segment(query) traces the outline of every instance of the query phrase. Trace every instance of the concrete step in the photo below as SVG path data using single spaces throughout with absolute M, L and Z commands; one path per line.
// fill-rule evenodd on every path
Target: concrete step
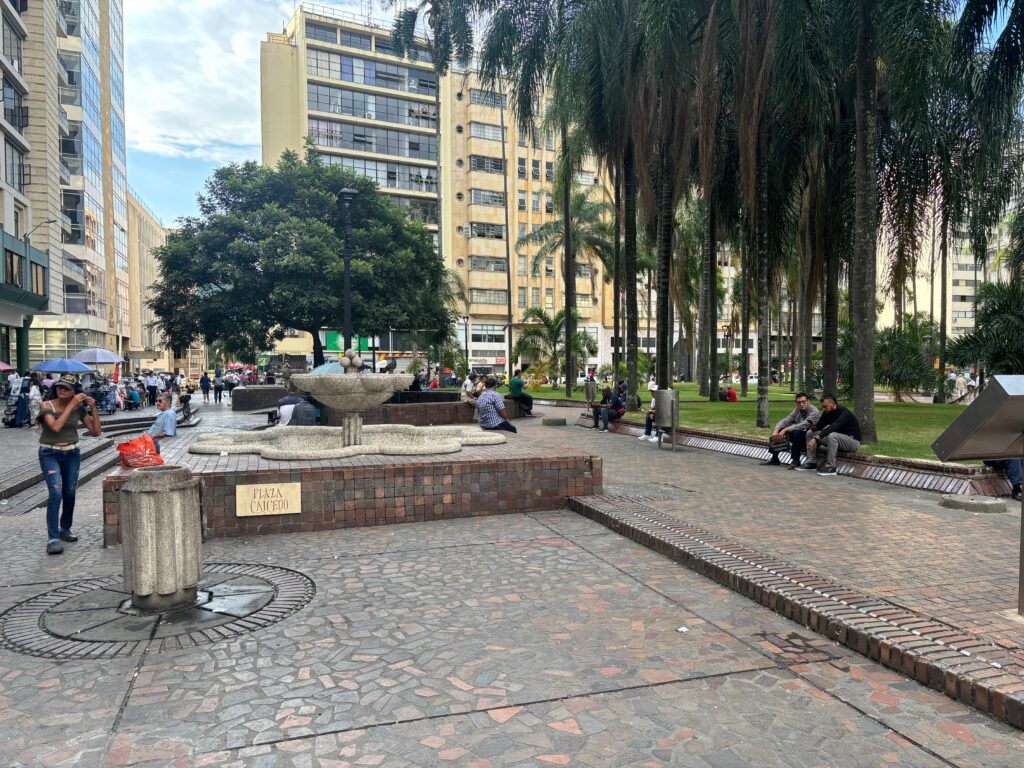
M 37 463 L 27 463 L 0 475 L 0 499 L 10 498 L 42 481 L 42 473 Z M 88 458 L 100 452 L 113 446 L 114 441 L 107 436 L 99 438 L 88 438 L 81 441 L 81 454 L 83 462 Z
M 32 486 L 9 498 L 0 501 L 0 516 L 25 514 L 32 511 L 46 506 L 48 497 L 48 491 L 40 473 L 38 482 Z M 87 458 L 83 458 L 79 476 L 78 487 L 97 477 L 105 475 L 108 469 L 119 463 L 120 457 L 116 450 L 112 447 L 113 441 L 104 449 L 93 453 Z

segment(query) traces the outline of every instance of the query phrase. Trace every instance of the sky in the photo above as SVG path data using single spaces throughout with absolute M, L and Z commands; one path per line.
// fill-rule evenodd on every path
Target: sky
M 214 168 L 229 162 L 260 159 L 260 96 L 259 45 L 269 31 L 279 32 L 294 10 L 292 0 L 124 0 L 126 129 L 128 148 L 128 175 L 130 185 L 167 226 L 172 226 L 178 217 L 197 213 L 195 197 Z M 358 11 L 358 2 L 349 4 L 349 10 Z

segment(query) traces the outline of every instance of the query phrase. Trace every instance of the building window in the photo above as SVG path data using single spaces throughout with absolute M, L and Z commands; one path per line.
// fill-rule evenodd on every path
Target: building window
M 342 28 L 340 30 L 340 45 L 368 51 L 371 50 L 371 40 L 370 36 Z
M 547 256 L 545 259 L 545 277 L 554 277 L 554 256 Z
M 553 133 L 549 129 L 546 133 L 546 149 L 550 151 L 554 149 L 554 144 Z
M 517 307 L 522 309 L 527 307 L 527 287 L 519 287 L 517 290 Z
M 517 257 L 517 271 L 520 276 L 525 276 L 527 273 L 527 256 L 519 254 Z
M 553 162 L 547 161 L 545 164 L 545 180 L 548 182 L 553 182 Z
M 533 192 L 531 195 L 531 209 L 533 213 L 538 213 L 540 209 L 540 192 Z
M 470 237 L 476 238 L 504 240 L 504 227 L 501 225 L 482 222 L 470 222 L 469 227 Z
M 395 156 L 431 160 L 437 160 L 437 137 L 389 129 L 310 118 L 308 124 L 309 132 L 318 146 L 378 153 Z
M 554 303 L 554 293 L 553 288 L 545 288 L 545 309 L 553 309 Z
M 307 21 L 305 29 L 307 38 L 333 44 L 337 44 L 337 31 L 335 27 L 315 23 Z
M 26 167 L 24 163 L 24 153 L 10 142 L 5 140 L 6 179 L 7 183 L 12 187 L 23 193 L 27 182 L 27 178 Z
M 505 340 L 505 327 L 501 325 L 490 324 L 484 325 L 473 324 L 471 328 L 471 341 L 474 343 L 503 344 Z M 479 350 L 477 354 L 484 355 Z
M 527 175 L 526 170 L 526 159 L 521 157 L 518 160 L 518 178 L 525 180 Z
M 320 159 L 327 164 L 338 165 L 373 180 L 382 188 L 414 190 L 428 192 L 437 192 L 437 170 L 433 168 L 390 162 L 321 154 Z
M 533 180 L 540 181 L 540 160 L 534 159 L 531 163 L 531 176 Z
M 470 133 L 471 137 L 498 141 L 502 141 L 502 128 L 498 125 L 470 122 Z
M 407 219 L 429 225 L 438 225 L 438 203 L 436 199 L 424 199 L 394 196 L 388 196 L 391 202 L 404 210 Z
M 488 173 L 500 174 L 504 172 L 504 164 L 501 158 L 485 156 L 470 155 L 470 170 Z
M 526 132 L 520 132 L 518 136 L 518 146 L 526 148 L 527 144 Z
M 486 289 L 470 288 L 470 303 L 477 304 L 507 305 L 507 291 L 494 289 Z
M 594 303 L 592 294 L 577 294 L 577 307 L 592 307 Z
M 338 54 L 313 48 L 307 48 L 307 72 L 311 75 L 384 88 L 434 96 L 437 89 L 437 76 L 433 71 L 413 69 L 400 65 L 365 59 L 358 57 Z
M 3 27 L 2 38 L 3 54 L 11 63 L 14 69 L 21 73 L 22 70 L 22 51 L 23 37 L 6 16 L 3 16 Z
M 471 189 L 471 204 L 483 205 L 495 207 L 502 207 L 505 203 L 505 193 L 496 191 L 479 189 Z
M 479 256 L 470 256 L 470 271 L 478 271 L 506 273 L 506 262 L 504 258 Z
M 577 183 L 581 185 L 592 185 L 597 183 L 596 175 L 592 172 L 586 171 L 582 171 L 577 174 L 576 179 Z
M 545 211 L 548 215 L 553 213 L 553 200 L 551 194 L 545 194 Z
M 540 288 L 531 288 L 531 300 L 530 307 L 539 307 L 540 303 Z
M 427 128 L 437 128 L 437 105 L 411 101 L 399 98 L 364 93 L 311 82 L 307 84 L 307 101 L 309 109 L 319 111 Z
M 592 273 L 592 269 L 590 264 L 586 262 L 577 264 L 577 273 L 578 277 L 583 278 L 590 278 Z
M 527 194 L 525 190 L 518 190 L 518 211 L 526 211 L 526 194 Z
M 24 282 L 23 267 L 23 257 L 15 252 L 5 249 L 4 254 L 4 276 L 3 280 L 5 284 L 21 288 Z
M 496 92 L 479 89 L 471 89 L 470 94 L 471 104 L 481 105 L 491 107 L 504 107 L 504 97 L 500 94 Z
M 526 235 L 527 231 L 527 227 L 526 223 L 520 222 L 518 225 L 518 237 L 522 238 L 522 237 Z

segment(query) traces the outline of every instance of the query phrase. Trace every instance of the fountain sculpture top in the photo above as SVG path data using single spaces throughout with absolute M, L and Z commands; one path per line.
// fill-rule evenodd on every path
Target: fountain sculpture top
M 290 380 L 299 388 L 309 393 L 318 401 L 340 412 L 359 412 L 384 403 L 397 391 L 407 388 L 413 381 L 414 374 L 394 374 L 354 373 L 363 367 L 363 360 L 354 350 L 348 349 L 338 362 L 344 373 L 320 372 L 319 368 L 308 374 L 294 374 Z

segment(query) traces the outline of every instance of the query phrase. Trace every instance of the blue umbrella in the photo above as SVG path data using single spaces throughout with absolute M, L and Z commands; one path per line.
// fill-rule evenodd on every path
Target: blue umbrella
M 102 348 L 89 348 L 75 355 L 72 359 L 78 362 L 93 365 L 111 365 L 125 362 L 123 358 L 115 353 Z
M 87 373 L 92 371 L 93 369 L 86 365 L 75 360 L 58 358 L 42 362 L 31 369 L 34 371 L 53 373 Z
M 311 370 L 310 374 L 345 374 L 345 369 L 340 364 L 336 362 L 326 363 Z

